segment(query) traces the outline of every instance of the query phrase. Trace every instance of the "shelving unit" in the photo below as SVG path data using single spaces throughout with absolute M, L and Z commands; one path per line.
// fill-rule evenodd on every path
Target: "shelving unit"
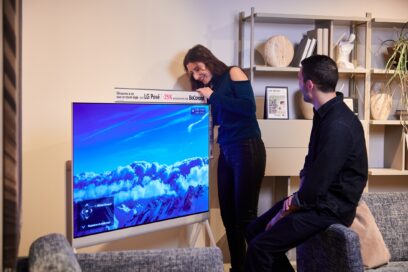
M 244 12 L 240 12 L 239 37 L 239 65 L 244 69 L 248 69 L 251 71 L 250 75 L 252 80 L 254 79 L 253 72 L 257 71 L 280 71 L 284 72 L 288 70 L 291 71 L 296 67 L 283 67 L 281 68 L 255 64 L 255 24 L 260 24 L 289 25 L 301 28 L 300 26 L 305 26 L 311 29 L 317 27 L 324 27 L 329 29 L 329 55 L 333 57 L 334 53 L 333 43 L 335 38 L 334 34 L 336 27 L 340 26 L 349 28 L 355 30 L 359 25 L 371 23 L 370 18 L 364 17 L 337 17 L 325 16 L 303 15 L 285 14 L 263 13 L 256 12 L 252 7 L 250 15 L 246 16 Z M 245 54 L 245 32 L 244 27 L 246 23 L 250 25 L 249 49 L 250 49 L 249 63 L 245 62 L 246 57 Z M 290 37 L 293 43 L 299 42 L 303 33 L 301 32 L 296 33 L 294 37 Z M 357 68 L 359 69 L 350 69 L 347 73 L 368 73 L 365 69 Z
M 369 120 L 369 145 L 370 149 L 369 174 L 372 176 L 404 176 L 408 175 L 408 156 L 407 145 L 401 123 L 394 114 L 398 104 L 399 96 L 398 91 L 393 99 L 393 108 L 388 120 Z M 371 26 L 370 30 L 372 38 L 370 45 L 372 53 L 371 58 L 372 65 L 370 69 L 371 77 L 371 84 L 383 83 L 387 80 L 387 76 L 394 71 L 387 71 L 384 69 L 386 61 L 386 49 L 383 43 L 386 40 L 395 38 L 398 31 L 408 20 L 402 20 L 378 18 L 372 18 Z M 372 153 L 376 151 L 383 155 L 375 158 Z M 378 158 L 382 159 L 379 164 Z
M 329 55 L 334 58 L 334 50 L 333 43 L 337 42 L 342 33 L 350 34 L 352 32 L 356 33 L 358 42 L 352 52 L 352 60 L 355 65 L 356 69 L 339 69 L 341 79 L 344 83 L 339 85 L 339 87 L 345 85 L 346 96 L 357 97 L 365 97 L 364 90 L 369 89 L 370 65 L 370 58 L 367 40 L 371 39 L 368 29 L 371 23 L 371 17 L 348 17 L 312 15 L 280 14 L 255 12 L 253 7 L 249 16 L 241 12 L 239 18 L 239 66 L 247 72 L 252 83 L 256 86 L 259 79 L 261 79 L 259 84 L 264 87 L 268 85 L 277 86 L 288 86 L 290 94 L 289 101 L 290 106 L 295 104 L 293 93 L 297 90 L 297 82 L 294 75 L 299 71 L 299 67 L 273 67 L 265 65 L 262 56 L 262 46 L 268 37 L 284 33 L 293 44 L 297 44 L 301 40 L 303 35 L 309 30 L 317 28 L 327 28 L 329 33 L 328 37 L 329 51 Z M 360 119 L 368 120 L 368 114 L 361 99 L 359 105 Z M 269 85 L 268 81 L 271 78 L 277 78 L 275 74 L 279 74 L 284 80 L 274 82 Z M 293 111 L 291 119 L 298 119 L 298 116 L 294 117 Z M 355 92 L 362 92 L 359 94 Z
M 371 120 L 370 111 L 371 90 L 373 82 L 384 80 L 389 73 L 384 70 L 385 61 L 380 50 L 379 41 L 383 32 L 388 33 L 383 40 L 390 39 L 395 27 L 400 28 L 404 24 L 405 20 L 391 20 L 372 17 L 368 12 L 365 17 L 350 17 L 264 13 L 256 12 L 252 7 L 249 16 L 243 11 L 239 15 L 239 50 L 238 61 L 239 65 L 248 75 L 256 93 L 261 93 L 264 86 L 286 86 L 289 90 L 289 106 L 292 110 L 289 115 L 290 120 L 260 120 L 261 128 L 263 135 L 269 135 L 281 127 L 297 125 L 302 124 L 296 134 L 309 135 L 310 131 L 305 130 L 311 126 L 311 120 L 301 120 L 306 123 L 295 123 L 302 118 L 296 113 L 295 93 L 298 89 L 297 75 L 300 67 L 272 67 L 266 65 L 261 53 L 263 45 L 268 38 L 275 35 L 284 35 L 294 44 L 298 44 L 304 35 L 309 30 L 320 27 L 329 28 L 329 56 L 336 60 L 335 49 L 334 45 L 344 32 L 346 37 L 351 33 L 356 33 L 355 45 L 351 55 L 351 61 L 356 68 L 352 69 L 339 69 L 340 78 L 337 90 L 341 88 L 345 96 L 353 97 L 358 100 L 358 116 L 364 128 L 369 156 L 369 176 L 403 176 L 408 175 L 408 153 L 402 127 L 399 121 L 392 115 L 388 121 Z M 268 144 L 281 151 L 292 144 L 284 141 L 279 143 L 268 141 Z M 300 149 L 296 158 L 291 159 L 295 161 L 303 160 L 307 149 Z M 280 164 L 291 163 L 289 158 L 281 154 Z M 267 175 L 285 176 L 280 172 L 267 170 Z M 295 169 L 291 169 L 292 174 Z

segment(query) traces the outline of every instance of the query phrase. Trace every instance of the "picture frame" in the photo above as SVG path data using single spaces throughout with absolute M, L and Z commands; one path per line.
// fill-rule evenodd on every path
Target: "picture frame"
M 356 98 L 350 97 L 345 97 L 344 96 L 343 101 L 350 109 L 354 114 L 358 115 L 358 104 L 357 104 L 358 102 Z
M 289 119 L 288 91 L 288 87 L 274 86 L 265 86 L 265 102 L 264 115 L 264 119 Z

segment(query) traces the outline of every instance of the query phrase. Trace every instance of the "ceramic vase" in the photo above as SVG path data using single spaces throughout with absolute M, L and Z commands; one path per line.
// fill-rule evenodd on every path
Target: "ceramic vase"
M 371 95 L 370 103 L 371 115 L 372 119 L 375 120 L 387 120 L 392 108 L 392 98 L 390 94 L 386 93 L 383 93 L 379 92 L 381 93 L 376 93 Z
M 313 108 L 313 104 L 309 103 L 304 101 L 301 91 L 297 91 L 299 92 L 296 92 L 296 97 L 297 103 L 299 107 L 300 113 L 302 118 L 310 120 L 312 120 L 314 115 Z

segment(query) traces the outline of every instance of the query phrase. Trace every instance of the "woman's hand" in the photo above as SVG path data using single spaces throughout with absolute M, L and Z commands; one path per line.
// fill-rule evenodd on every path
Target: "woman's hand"
M 197 89 L 198 92 L 206 98 L 208 99 L 211 95 L 213 92 L 214 91 L 210 88 L 208 87 L 205 87 Z

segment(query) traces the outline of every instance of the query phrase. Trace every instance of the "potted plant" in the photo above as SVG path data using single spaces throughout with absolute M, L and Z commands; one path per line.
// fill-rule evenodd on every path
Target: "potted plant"
M 391 88 L 391 83 L 395 81 L 398 85 L 398 89 L 400 90 L 401 98 L 401 109 L 399 110 L 401 123 L 403 125 L 408 144 L 408 71 L 408 22 L 406 22 L 398 33 L 397 39 L 393 40 L 387 40 L 382 43 L 389 45 L 391 49 L 388 50 L 390 54 L 388 61 L 386 63 L 385 68 L 386 72 L 389 76 L 386 83 L 386 88 L 390 90 Z

